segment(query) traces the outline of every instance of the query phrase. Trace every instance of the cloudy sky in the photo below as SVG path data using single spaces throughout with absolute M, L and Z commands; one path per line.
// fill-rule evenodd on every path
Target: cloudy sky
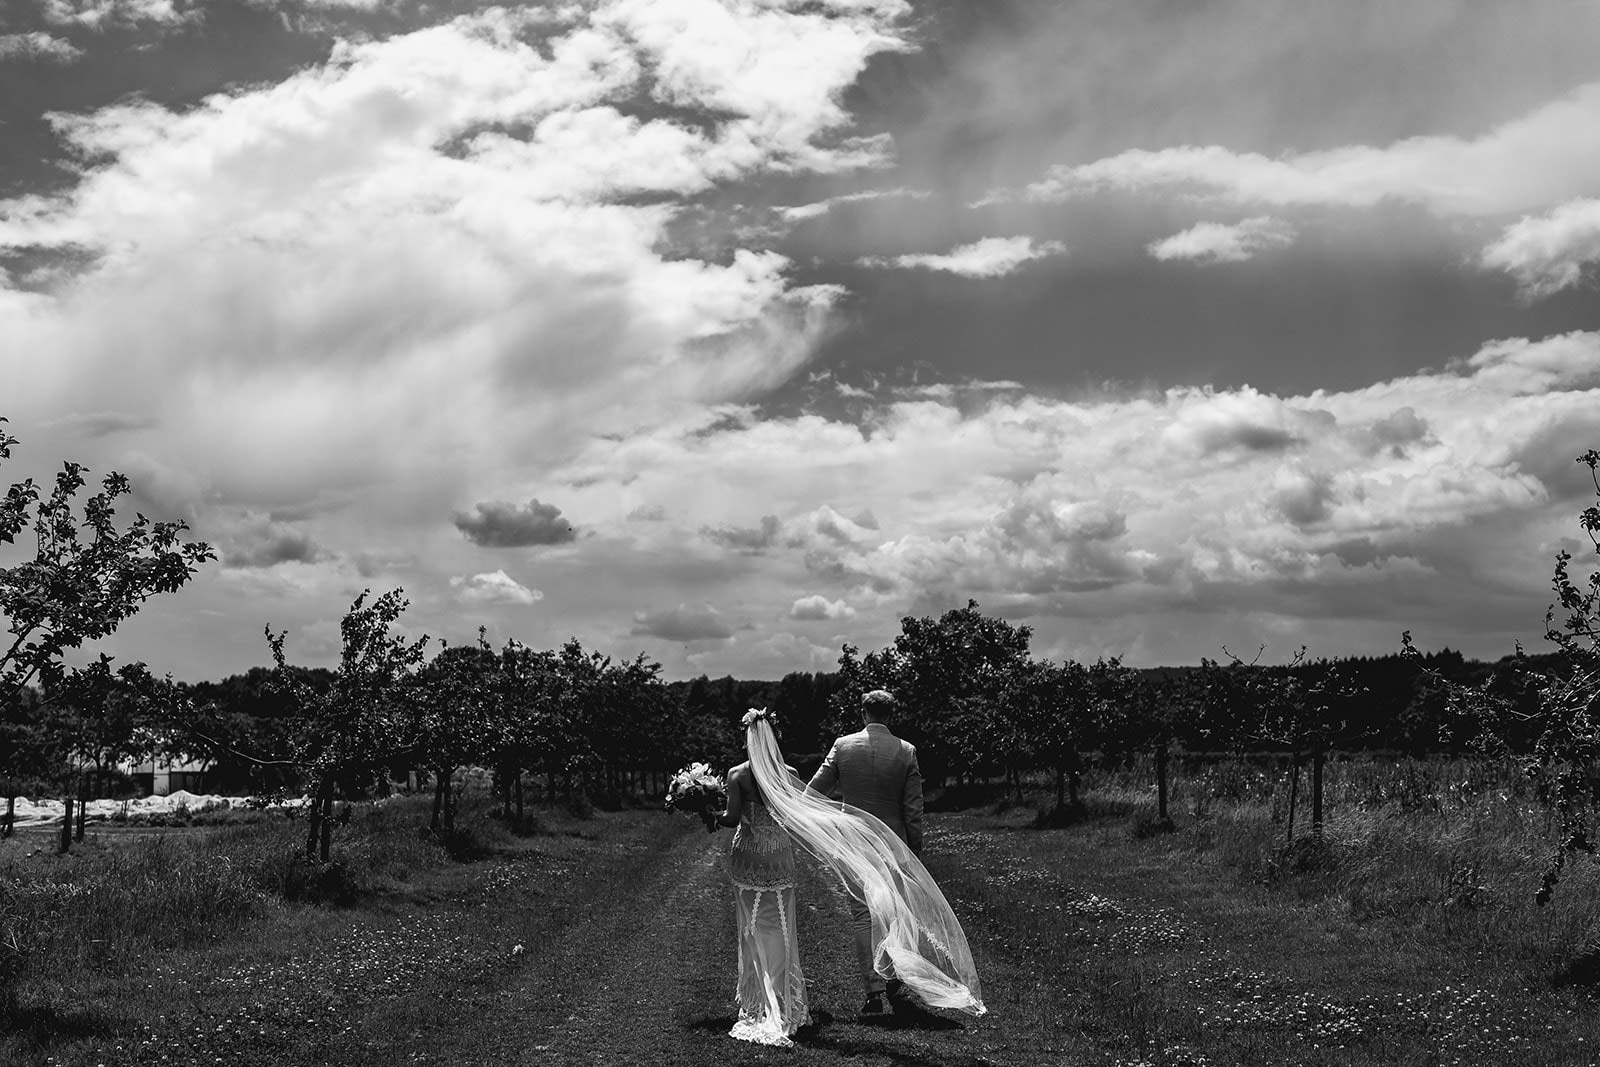
M 341 614 L 361 588 L 405 588 L 410 632 L 556 645 L 570 635 L 620 656 L 646 651 L 674 677 L 832 669 L 842 643 L 881 647 L 906 613 L 937 613 L 969 599 L 1034 629 L 1039 654 L 1176 664 L 1268 644 L 1267 657 L 1393 652 L 1408 627 L 1422 646 L 1493 656 L 1539 641 L 1553 555 L 1581 535 L 1573 518 L 1593 489 L 1574 457 L 1600 440 L 1600 6 L 1588 2 L 1117 0 L 615 0 L 496 6 L 449 0 L 13 0 L 0 13 L 0 408 L 23 443 L 4 480 L 49 474 L 64 457 L 130 475 L 147 514 L 186 520 L 221 556 L 184 592 L 152 602 L 109 646 L 183 678 L 215 677 L 267 661 L 263 626 L 287 629 L 292 660 L 329 663 Z

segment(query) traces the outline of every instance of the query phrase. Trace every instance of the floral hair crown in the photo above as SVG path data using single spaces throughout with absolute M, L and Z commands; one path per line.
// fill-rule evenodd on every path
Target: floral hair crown
M 765 720 L 775 729 L 777 725 L 777 716 L 766 708 L 750 708 L 742 718 L 742 726 L 747 730 L 751 728 L 759 721 Z

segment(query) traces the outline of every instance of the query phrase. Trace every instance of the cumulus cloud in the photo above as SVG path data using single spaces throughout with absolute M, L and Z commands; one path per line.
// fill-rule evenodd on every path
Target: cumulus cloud
M 465 577 L 452 577 L 450 583 L 460 599 L 469 603 L 505 605 L 528 606 L 542 599 L 544 595 L 541 591 L 528 588 L 511 577 L 502 569 Z
M 1181 232 L 1149 244 L 1146 248 L 1152 256 L 1161 261 L 1184 260 L 1202 263 L 1229 263 L 1246 261 L 1265 251 L 1285 247 L 1293 242 L 1296 232 L 1289 224 L 1269 216 L 1255 216 L 1234 224 L 1203 222 Z
M 734 630 L 717 610 L 709 604 L 694 606 L 679 604 L 676 608 L 636 612 L 631 633 L 636 636 L 648 636 L 674 642 L 715 641 L 725 640 L 733 636 Z
M 1100 190 L 1173 190 L 1241 204 L 1368 206 L 1387 200 L 1415 203 L 1441 214 L 1479 216 L 1543 209 L 1590 194 L 1600 181 L 1600 142 L 1574 133 L 1600 124 L 1600 83 L 1596 81 L 1476 137 L 1416 136 L 1381 146 L 1353 145 L 1274 157 L 1213 145 L 1131 150 L 1084 164 L 1055 166 L 1044 179 L 1027 187 L 1027 197 L 1052 202 Z
M 142 23 L 173 26 L 202 18 L 200 4 L 187 0 L 45 0 L 40 9 L 47 22 L 60 26 L 77 26 L 95 29 L 133 25 Z
M 1331 475 L 1326 472 L 1281 469 L 1275 477 L 1274 488 L 1270 499 L 1272 507 L 1287 521 L 1298 527 L 1311 526 L 1329 517 L 1331 508 L 1336 499 Z
M 316 541 L 307 530 L 294 524 L 273 521 L 269 518 L 257 516 L 250 519 L 240 528 L 225 534 L 220 547 L 223 566 L 231 568 L 269 568 L 284 563 L 314 563 L 327 558 L 329 554 Z
M 41 31 L 23 33 L 0 34 L 0 61 L 15 59 L 33 59 L 64 63 L 81 58 L 83 51 L 67 40 Z
M 457 513 L 453 520 L 455 526 L 473 543 L 486 547 L 518 547 L 560 544 L 575 540 L 576 532 L 557 506 L 542 503 L 535 497 L 522 506 L 503 501 L 479 502 L 471 513 Z
M 718 528 L 705 527 L 701 530 L 703 537 L 723 547 L 745 554 L 759 554 L 774 544 L 778 537 L 782 524 L 777 515 L 767 515 L 762 517 L 758 527 L 725 526 Z
M 788 544 L 792 547 L 810 547 L 819 545 L 850 544 L 862 541 L 871 536 L 876 527 L 869 510 L 855 520 L 847 517 L 825 504 L 787 523 L 789 531 Z M 865 517 L 872 525 L 858 520 Z
M 1048 241 L 1035 244 L 1030 236 L 984 238 L 970 244 L 958 246 L 943 254 L 911 254 L 892 257 L 865 257 L 857 262 L 867 267 L 921 269 L 950 273 L 969 278 L 996 278 L 1010 274 L 1033 260 L 1064 253 L 1067 249 L 1060 242 Z
M 1483 250 L 1480 261 L 1483 268 L 1508 272 L 1517 282 L 1524 297 L 1531 300 L 1543 298 L 1581 283 L 1586 268 L 1600 261 L 1600 199 L 1580 199 L 1565 203 L 1540 216 L 1526 217 L 1506 228 L 1498 239 Z
M 1600 384 L 1600 354 L 1596 348 L 1596 333 L 1584 331 L 1575 331 L 1538 340 L 1515 338 L 1490 342 L 1463 363 L 1476 380 L 1511 395 L 1530 396 L 1573 390 L 1590 390 Z
M 133 98 L 93 111 L 51 115 L 57 137 L 88 163 L 73 187 L 0 200 L 0 249 L 84 252 L 84 265 L 39 292 L 0 287 L 0 378 L 16 385 L 11 404 L 48 418 L 76 410 L 125 410 L 164 428 L 146 447 L 164 463 L 184 462 L 218 499 L 255 504 L 323 491 L 382 500 L 380 508 L 413 511 L 449 492 L 477 492 L 560 465 L 593 434 L 628 433 L 779 384 L 806 362 L 832 326 L 837 287 L 793 284 L 785 257 L 755 246 L 700 259 L 675 246 L 668 227 L 684 198 L 765 171 L 837 173 L 885 161 L 887 138 L 853 136 L 840 97 L 873 54 L 902 48 L 900 2 L 734 5 L 698 0 L 670 6 L 611 0 L 564 9 L 560 24 L 527 28 L 548 15 L 491 8 L 408 34 L 336 42 L 327 60 L 274 83 L 234 87 L 182 108 Z M 85 20 L 168 8 L 100 2 L 61 6 L 58 17 Z
M 1298 406 L 1246 386 L 1234 391 L 1202 391 L 1193 402 L 1185 404 L 1163 428 L 1162 435 L 1165 442 L 1198 456 L 1211 456 L 1220 453 L 1282 453 L 1304 443 L 1317 429 L 1332 423 L 1332 416 L 1325 411 Z
M 798 598 L 792 604 L 789 613 L 790 618 L 798 620 L 832 620 L 853 618 L 856 614 L 855 609 L 842 599 L 832 600 L 820 594 Z

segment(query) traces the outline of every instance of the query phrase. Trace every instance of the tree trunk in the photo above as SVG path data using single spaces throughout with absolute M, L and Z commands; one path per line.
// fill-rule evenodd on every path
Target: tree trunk
M 313 798 L 307 807 L 307 836 L 304 850 L 307 862 L 315 858 L 320 837 L 320 828 L 322 805 L 320 794 Z
M 1164 741 L 1157 744 L 1155 753 L 1158 793 L 1158 819 L 1164 822 L 1168 820 L 1168 750 L 1167 745 Z
M 1065 806 L 1066 783 L 1067 777 L 1065 767 L 1059 764 L 1055 767 L 1056 801 L 1056 809 L 1061 809 Z
M 516 811 L 516 817 L 519 823 L 524 817 L 524 795 L 522 777 L 520 769 L 514 780 Z
M 318 785 L 316 793 L 308 807 L 308 829 L 304 855 L 308 861 L 315 859 L 320 849 L 323 862 L 327 862 L 329 846 L 328 842 L 330 829 L 326 824 L 331 814 L 331 807 L 334 790 L 333 780 L 330 778 Z
M 436 770 L 434 771 L 435 783 L 430 824 L 430 832 L 435 833 L 439 832 L 442 806 L 443 802 L 444 776 Z
M 454 779 L 456 772 L 452 767 L 450 773 L 442 778 L 445 785 L 445 835 L 456 832 L 456 783 Z
M 14 829 L 15 796 L 8 796 L 6 811 L 3 821 L 0 821 L 0 839 L 8 838 L 12 836 Z
M 1292 755 L 1291 766 L 1291 784 L 1287 823 L 1287 839 L 1291 844 L 1294 839 L 1294 827 L 1301 761 L 1301 754 L 1297 751 Z
M 327 794 L 322 806 L 322 815 L 320 829 L 320 861 L 325 864 L 330 861 L 331 841 L 331 830 L 333 819 L 333 807 L 334 803 L 333 790 L 331 786 L 326 790 Z
M 74 835 L 74 839 L 79 842 L 84 841 L 87 803 L 90 791 L 87 776 L 80 776 L 79 800 L 76 827 Z
M 1325 753 L 1320 749 L 1314 754 L 1312 772 L 1312 829 L 1313 835 L 1320 837 L 1323 826 L 1323 777 Z
M 59 851 L 64 854 L 69 852 L 72 843 L 73 817 L 73 798 L 69 791 L 63 798 L 64 806 L 64 815 L 62 829 L 60 834 Z

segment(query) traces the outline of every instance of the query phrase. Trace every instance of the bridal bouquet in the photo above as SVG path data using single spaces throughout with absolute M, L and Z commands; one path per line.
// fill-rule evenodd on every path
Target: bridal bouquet
M 696 762 L 675 773 L 669 781 L 665 802 L 667 810 L 699 815 L 710 831 L 716 828 L 712 818 L 726 808 L 727 798 L 726 785 L 721 777 L 713 773 L 708 763 Z

